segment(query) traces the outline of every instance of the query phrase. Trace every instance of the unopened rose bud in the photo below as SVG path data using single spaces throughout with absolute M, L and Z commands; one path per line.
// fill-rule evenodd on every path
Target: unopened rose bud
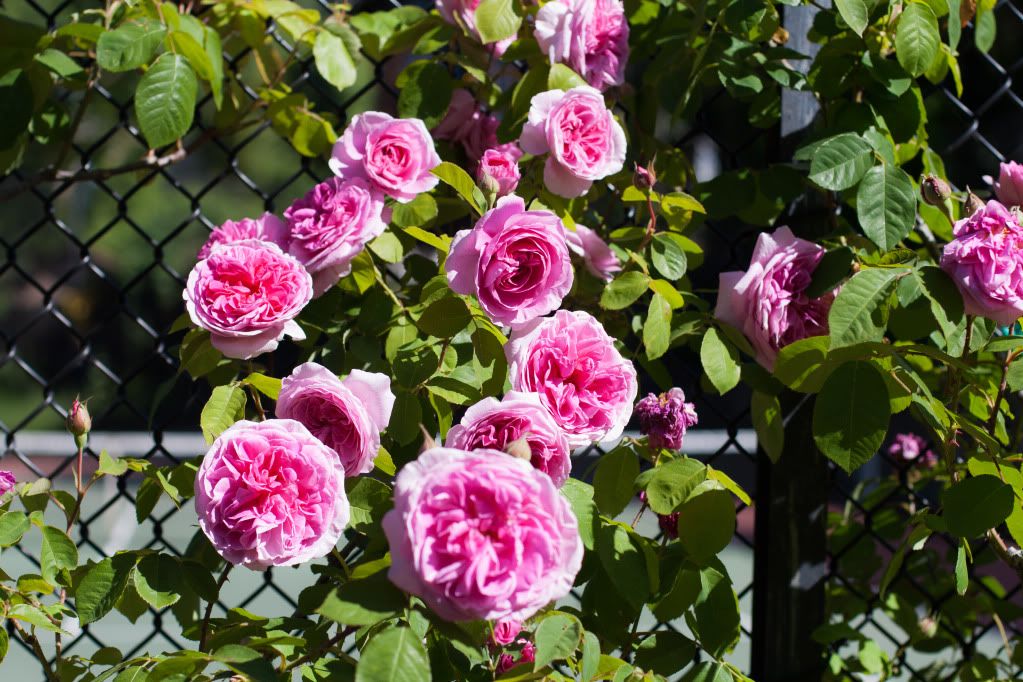
M 532 451 L 530 445 L 525 437 L 520 437 L 511 441 L 505 446 L 504 451 L 511 456 L 528 461 L 532 460 Z
M 967 217 L 971 216 L 978 211 L 985 207 L 985 202 L 967 188 L 968 194 L 964 206 L 964 216 Z
M 421 423 L 419 426 L 424 438 L 420 453 L 433 448 L 437 447 L 437 443 L 433 437 Z
M 945 201 L 951 196 L 952 192 L 950 186 L 942 179 L 933 175 L 926 175 L 921 182 L 921 195 L 925 203 L 937 207 L 943 206 Z
M 501 185 L 498 180 L 488 173 L 484 172 L 479 175 L 479 185 L 490 207 L 495 204 L 497 197 L 501 195 Z
M 66 428 L 75 438 L 76 442 L 83 446 L 85 440 L 92 427 L 92 421 L 85 402 L 81 402 L 77 397 L 73 402 L 66 419 Z
M 656 182 L 656 178 L 652 163 L 645 167 L 636 164 L 634 173 L 633 182 L 634 186 L 643 191 L 647 191 L 653 188 Z
M 933 638 L 937 632 L 938 624 L 936 620 L 929 616 L 920 619 L 918 625 L 922 634 L 923 634 L 925 638 Z

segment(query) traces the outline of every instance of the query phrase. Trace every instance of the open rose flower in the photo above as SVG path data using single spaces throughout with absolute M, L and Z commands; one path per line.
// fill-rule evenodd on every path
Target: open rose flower
M 601 93 L 590 86 L 578 86 L 567 91 L 553 90 L 540 93 L 532 98 L 530 110 L 518 144 L 524 152 L 534 155 L 549 153 L 544 169 L 544 183 L 550 191 L 562 197 L 572 198 L 586 194 L 593 182 L 620 171 L 625 163 L 626 141 L 623 129 L 606 107 Z
M 1023 206 L 1023 165 L 1010 160 L 1010 162 L 1000 164 L 999 180 L 992 187 L 999 202 L 1006 206 Z
M 475 14 L 481 0 L 437 0 L 436 6 L 442 18 L 449 23 L 461 28 L 480 41 L 480 36 L 476 26 Z M 514 40 L 514 36 L 488 45 L 495 57 L 501 57 Z
M 388 576 L 400 589 L 419 597 L 440 617 L 450 621 L 493 620 L 512 618 L 523 621 L 550 603 L 567 595 L 581 566 L 583 551 L 575 515 L 550 478 L 520 459 L 495 451 L 468 451 L 446 448 L 431 448 L 400 470 L 394 483 L 394 508 L 385 515 L 382 524 L 393 557 Z
M 600 323 L 586 312 L 559 310 L 551 317 L 537 319 L 515 330 L 505 347 L 509 365 L 509 379 L 513 389 L 522 392 L 533 392 L 565 431 L 570 445 L 576 447 L 619 437 L 631 416 L 637 389 L 636 371 L 631 362 L 622 357 Z
M 492 183 L 495 193 L 499 196 L 504 196 L 512 193 L 516 189 L 521 176 L 518 162 L 522 155 L 521 151 L 515 143 L 509 143 L 485 151 L 480 160 L 477 171 L 477 182 L 486 189 L 488 183 Z
M 237 221 L 228 220 L 213 230 L 198 254 L 198 259 L 204 259 L 208 257 L 215 246 L 233 242 L 254 239 L 271 242 L 286 250 L 288 243 L 288 228 L 286 224 L 268 211 L 262 216 L 256 219 L 244 218 Z
M 522 438 L 527 443 L 531 454 L 530 461 L 534 467 L 548 475 L 557 487 L 561 487 L 569 476 L 571 469 L 571 451 L 565 434 L 535 394 L 510 391 L 500 400 L 490 397 L 469 407 L 459 423 L 451 427 L 445 439 L 445 446 L 464 450 L 487 449 L 504 451 L 510 443 Z
M 547 55 L 552 63 L 563 63 L 582 76 L 590 85 L 603 91 L 624 82 L 624 73 L 629 54 L 629 28 L 621 0 L 552 0 L 541 7 L 536 17 L 534 33 L 542 51 Z
M 380 433 L 388 424 L 395 399 L 390 389 L 390 379 L 383 374 L 354 370 L 343 380 L 323 366 L 313 362 L 307 362 L 295 368 L 291 375 L 283 379 L 276 409 L 277 417 L 298 420 L 318 439 L 337 453 L 348 477 L 370 472 L 380 448 Z
M 494 646 L 506 646 L 514 642 L 522 629 L 522 622 L 513 618 L 505 618 L 496 622 L 493 627 L 493 631 L 491 640 Z
M 493 115 L 483 112 L 471 93 L 464 89 L 457 89 L 453 92 L 450 105 L 443 119 L 433 131 L 435 139 L 446 140 L 461 145 L 469 159 L 474 162 L 479 161 L 487 149 L 498 147 L 497 130 L 499 122 Z
M 318 184 L 303 197 L 295 201 L 284 213 L 290 232 L 289 253 L 297 258 L 313 276 L 314 290 L 318 296 L 337 283 L 340 277 L 350 272 L 352 260 L 363 250 L 365 244 L 382 233 L 386 227 L 383 196 L 373 191 L 365 180 L 357 178 L 347 180 L 335 177 Z
M 583 258 L 584 264 L 587 270 L 596 277 L 608 282 L 612 280 L 614 273 L 621 271 L 621 262 L 609 245 L 593 230 L 577 223 L 575 230 L 567 232 L 567 236 L 569 247 L 573 253 Z
M 326 555 L 334 548 L 349 519 L 350 510 L 344 487 L 344 472 L 335 453 L 318 440 L 299 422 L 285 419 L 272 419 L 263 422 L 239 421 L 222 433 L 206 453 L 195 478 L 195 504 L 200 527 L 220 555 L 228 562 L 255 570 L 303 563 Z
M 17 482 L 16 478 L 12 472 L 7 470 L 0 470 L 0 496 L 1 496 L 14 489 Z
M 571 288 L 573 276 L 564 226 L 556 215 L 546 210 L 526 211 L 523 199 L 513 195 L 499 199 L 495 207 L 483 215 L 473 228 L 456 234 L 445 263 L 447 278 L 452 289 L 460 294 L 475 294 L 485 312 L 496 322 L 507 325 L 521 324 L 557 309 Z
M 955 239 L 944 247 L 940 264 L 942 269 L 952 277 L 963 297 L 966 314 L 987 317 L 1004 326 L 1013 324 L 1023 313 L 1023 230 L 1014 214 L 997 201 L 990 201 L 970 217 L 957 222 L 954 229 Z
M 894 436 L 893 441 L 887 450 L 888 454 L 898 457 L 909 462 L 913 461 L 926 467 L 934 467 L 938 461 L 938 457 L 934 451 L 928 447 L 926 440 L 914 433 L 899 433 Z
M 814 298 L 804 293 L 825 251 L 821 246 L 794 236 L 789 228 L 781 227 L 771 234 L 763 233 L 759 235 L 748 270 L 720 273 L 718 298 L 715 317 L 741 330 L 755 349 L 757 361 L 768 370 L 773 369 L 779 349 L 797 340 L 828 333 L 828 314 L 834 298 L 833 292 Z
M 363 178 L 374 188 L 402 203 L 410 201 L 419 194 L 434 188 L 439 180 L 430 171 L 441 163 L 429 133 L 420 119 L 396 119 L 385 113 L 367 112 L 355 116 L 339 140 L 335 143 L 329 165 L 335 174 L 346 179 Z
M 183 293 L 188 313 L 193 323 L 210 332 L 212 345 L 228 357 L 246 359 L 275 349 L 284 335 L 303 340 L 305 335 L 294 319 L 312 297 L 312 279 L 301 263 L 274 244 L 258 240 L 244 240 L 214 247 L 207 258 L 198 262 L 190 273 Z
M 635 412 L 639 420 L 641 433 L 648 436 L 651 447 L 678 450 L 682 449 L 685 434 L 689 428 L 697 424 L 698 418 L 694 404 L 685 400 L 686 396 L 681 388 L 675 387 L 666 392 L 658 395 L 651 393 L 637 403 Z

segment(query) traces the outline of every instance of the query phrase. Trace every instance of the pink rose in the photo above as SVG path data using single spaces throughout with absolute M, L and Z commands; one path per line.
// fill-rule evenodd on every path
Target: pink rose
M 510 143 L 495 148 L 489 149 L 482 154 L 477 171 L 477 179 L 480 185 L 484 187 L 490 178 L 496 189 L 496 195 L 501 196 L 511 194 L 516 189 L 521 176 L 518 162 L 522 155 L 516 144 Z
M 283 214 L 290 229 L 289 253 L 298 259 L 313 276 L 314 291 L 318 295 L 323 293 L 351 270 L 351 262 L 363 249 L 366 244 L 386 229 L 383 196 L 371 190 L 365 180 L 358 178 L 347 180 L 335 177 L 318 184 L 302 198 L 295 201 Z
M 772 234 L 760 233 L 747 272 L 733 271 L 720 273 L 718 298 L 715 317 L 741 330 L 755 349 L 757 362 L 772 371 L 779 349 L 797 340 L 828 333 L 828 314 L 834 298 L 834 292 L 814 299 L 804 294 L 813 273 L 826 250 L 817 244 L 795 237 L 787 227 L 780 227 Z
M 479 160 L 487 149 L 497 147 L 499 143 L 496 134 L 499 122 L 495 117 L 482 111 L 470 92 L 464 89 L 457 89 L 453 93 L 451 102 L 443 120 L 433 131 L 437 139 L 446 140 L 462 145 L 468 158 L 474 162 Z
M 621 271 L 621 264 L 619 259 L 612 249 L 600 237 L 596 232 L 584 226 L 577 224 L 575 231 L 567 230 L 567 236 L 569 247 L 573 253 L 582 257 L 587 270 L 596 277 L 605 281 L 612 281 L 614 273 Z
M 12 472 L 7 470 L 0 470 L 0 496 L 4 495 L 14 489 L 17 482 L 16 478 Z
M 553 63 L 563 63 L 585 78 L 590 85 L 603 91 L 624 83 L 624 72 L 629 54 L 629 29 L 622 2 L 618 0 L 554 0 L 543 5 L 536 16 L 534 34 L 542 50 Z
M 583 549 L 574 512 L 549 478 L 524 461 L 499 452 L 483 450 L 472 452 L 446 448 L 431 448 L 400 470 L 394 484 L 394 508 L 385 514 L 382 525 L 390 547 L 392 562 L 388 576 L 397 587 L 421 598 L 440 617 L 450 621 L 514 619 L 523 620 L 568 593 L 581 566 Z
M 590 86 L 578 86 L 567 91 L 555 90 L 539 93 L 532 98 L 530 110 L 518 144 L 524 152 L 535 155 L 549 153 L 544 169 L 544 183 L 550 191 L 562 197 L 572 198 L 586 194 L 593 182 L 618 172 L 623 168 L 626 151 L 626 141 L 623 129 L 606 107 L 601 93 Z
M 379 112 L 367 112 L 355 116 L 339 140 L 335 143 L 329 165 L 335 174 L 346 179 L 363 178 L 373 187 L 404 204 L 419 194 L 435 187 L 439 180 L 430 171 L 442 163 L 434 148 L 433 139 L 420 119 L 396 119 L 387 114 Z
M 198 254 L 198 259 L 202 260 L 208 257 L 214 246 L 244 240 L 255 239 L 274 243 L 283 249 L 287 249 L 288 235 L 288 229 L 286 224 L 271 213 L 267 212 L 257 219 L 244 218 L 238 221 L 229 220 L 213 230 Z
M 215 246 L 207 258 L 198 262 L 189 275 L 183 295 L 188 313 L 193 323 L 210 332 L 212 345 L 229 357 L 245 359 L 274 350 L 284 335 L 303 340 L 305 334 L 293 320 L 312 297 L 312 279 L 301 263 L 281 250 L 277 245 L 259 240 L 247 240 Z
M 453 240 L 445 266 L 450 287 L 459 294 L 475 294 L 485 312 L 496 322 L 508 325 L 521 324 L 557 309 L 571 288 L 573 276 L 564 226 L 556 215 L 546 210 L 526 211 L 522 198 L 512 195 L 499 199 L 495 207 L 483 215 L 472 229 L 458 232 Z
M 1010 160 L 1010 162 L 1000 164 L 999 180 L 993 186 L 998 201 L 1007 206 L 1023 206 L 1023 165 Z
M 395 399 L 390 389 L 390 380 L 386 375 L 354 369 L 342 382 L 333 372 L 315 362 L 307 362 L 295 368 L 291 375 L 283 379 L 275 414 L 280 418 L 293 419 L 303 424 L 318 439 L 336 452 L 344 468 L 346 476 L 356 476 L 371 471 L 380 448 L 380 433 L 388 424 Z
M 599 322 L 586 312 L 559 310 L 551 317 L 537 319 L 515 330 L 505 347 L 509 365 L 509 379 L 513 390 L 538 394 L 539 399 L 566 433 L 570 446 L 577 447 L 620 437 L 630 417 L 637 392 L 636 372 L 631 362 L 623 358 Z
M 932 467 L 937 464 L 938 458 L 935 452 L 927 447 L 927 442 L 917 434 L 909 433 L 899 433 L 894 436 L 893 441 L 887 451 L 889 455 L 897 456 L 906 461 L 916 461 L 926 467 Z
M 495 646 L 505 646 L 513 643 L 522 629 L 522 621 L 512 618 L 504 618 L 495 623 L 493 629 L 492 641 Z
M 535 394 L 509 391 L 500 401 L 492 397 L 488 397 L 468 408 L 459 424 L 451 427 L 445 439 L 445 447 L 467 450 L 486 449 L 504 451 L 509 444 L 521 438 L 528 444 L 531 454 L 531 464 L 537 469 L 548 475 L 557 487 L 561 487 L 569 476 L 571 469 L 571 451 L 566 436 Z
M 441 16 L 446 22 L 459 27 L 480 41 L 480 39 L 475 20 L 475 14 L 481 0 L 437 0 L 436 6 Z M 499 57 L 504 53 L 515 39 L 511 37 L 488 45 L 494 56 Z
M 1013 214 L 1000 203 L 992 200 L 970 217 L 956 223 L 954 230 L 957 238 L 944 247 L 940 266 L 955 282 L 963 297 L 966 314 L 987 317 L 1004 326 L 1013 324 L 1023 313 L 1023 229 Z
M 200 527 L 223 558 L 230 563 L 255 570 L 303 563 L 328 554 L 334 547 L 348 522 L 350 510 L 344 487 L 344 472 L 336 454 L 318 440 L 299 422 L 285 419 L 272 419 L 263 422 L 239 421 L 222 433 L 206 453 L 195 478 L 195 503 Z

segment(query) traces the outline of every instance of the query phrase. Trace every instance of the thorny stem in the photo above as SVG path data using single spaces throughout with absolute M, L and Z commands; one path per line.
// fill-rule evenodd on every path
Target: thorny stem
M 955 447 L 958 430 L 957 426 L 952 426 L 942 445 L 943 453 L 951 481 L 954 483 L 959 481 L 959 473 L 955 467 Z M 949 412 L 953 414 L 958 413 L 962 375 L 958 368 L 953 367 L 949 370 L 951 374 L 949 386 L 949 397 L 951 401 Z M 966 316 L 966 330 L 963 348 L 961 355 L 961 360 L 965 360 L 970 351 L 972 336 L 974 316 Z
M 209 627 L 214 605 L 219 599 L 220 592 L 230 573 L 234 565 L 227 563 L 218 580 L 216 586 L 216 596 L 208 602 L 202 622 L 199 644 L 199 652 L 205 652 L 209 633 Z
M 59 679 L 53 670 L 35 635 L 24 629 L 15 619 L 10 619 L 10 621 L 22 640 L 31 647 L 36 657 L 40 661 L 47 679 L 50 682 L 59 682 Z

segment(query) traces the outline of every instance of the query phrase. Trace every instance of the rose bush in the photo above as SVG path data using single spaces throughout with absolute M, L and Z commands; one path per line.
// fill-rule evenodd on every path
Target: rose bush
M 1 33 L 13 42 L 9 106 L 36 106 L 3 150 L 4 163 L 19 164 L 29 139 L 42 142 L 55 118 L 48 87 L 91 90 L 107 75 L 143 71 L 134 102 L 139 132 L 154 149 L 182 143 L 141 165 L 155 170 L 177 162 L 193 145 L 266 123 L 312 161 L 283 211 L 236 216 L 215 227 L 186 280 L 179 355 L 183 373 L 212 387 L 199 424 L 210 448 L 203 456 L 171 466 L 103 455 L 88 481 L 82 463 L 92 420 L 77 400 L 67 422 L 77 448 L 74 494 L 0 472 L 0 545 L 16 545 L 34 524 L 45 541 L 39 575 L 0 580 L 8 629 L 39 659 L 48 679 L 353 679 L 360 682 L 406 679 L 749 680 L 730 657 L 742 633 L 739 600 L 720 554 L 729 546 L 746 492 L 727 474 L 685 454 L 687 433 L 701 420 L 673 372 L 692 365 L 706 392 L 750 391 L 751 420 L 764 456 L 787 465 L 809 453 L 789 447 L 794 421 L 834 465 L 851 473 L 876 456 L 895 460 L 883 479 L 858 485 L 848 511 L 826 510 L 833 563 L 852 577 L 829 588 L 828 618 L 805 648 L 813 660 L 827 646 L 828 680 L 892 675 L 906 648 L 934 652 L 1017 612 L 989 596 L 1007 593 L 989 562 L 1023 577 L 1023 478 L 1019 464 L 1021 266 L 1018 164 L 1002 164 L 991 201 L 952 189 L 928 137 L 919 80 L 957 74 L 958 11 L 990 17 L 990 2 L 948 9 L 917 2 L 879 6 L 848 0 L 820 13 L 809 36 L 822 45 L 807 71 L 798 71 L 774 2 L 467 1 L 328 17 L 284 0 L 183 7 L 165 3 L 114 4 L 43 35 L 4 18 Z M 703 102 L 722 96 L 761 128 L 777 124 L 782 90 L 814 93 L 828 112 L 785 164 L 702 177 L 676 145 Z M 72 535 L 91 485 L 129 472 L 140 478 L 135 517 L 143 523 L 163 497 L 195 511 L 199 531 L 181 555 L 146 547 L 81 564 Z M 66 625 L 95 623 L 115 609 L 137 619 L 140 605 L 172 610 L 187 649 L 90 659 L 63 651 Z M 293 60 L 310 58 L 327 85 L 345 91 L 368 64 L 401 54 L 393 111 L 359 110 L 336 132 L 338 119 L 282 80 Z M 213 612 L 235 565 L 254 570 L 301 564 L 312 567 L 294 613 Z M 707 272 L 717 292 L 694 285 L 707 220 L 727 217 L 755 225 L 760 231 L 744 269 Z M 1012 660 L 971 653 L 929 672 L 927 679 L 999 679 L 1013 675 Z M 893 657 L 851 624 L 875 607 L 908 632 Z M 190 142 L 200 77 L 216 117 Z M 878 545 L 852 551 L 871 517 L 884 520 Z M 604 448 L 592 472 L 573 465 L 594 444 Z M 255 60 L 251 69 L 223 59 L 224 45 Z M 925 601 L 915 585 L 929 578 L 944 596 Z M 808 223 L 791 205 L 827 207 Z M 58 528 L 41 512 L 51 504 L 65 515 Z M 653 619 L 678 623 L 675 631 L 646 630 Z M 52 658 L 39 642 L 52 632 Z M 895 416 L 913 426 L 895 433 Z

